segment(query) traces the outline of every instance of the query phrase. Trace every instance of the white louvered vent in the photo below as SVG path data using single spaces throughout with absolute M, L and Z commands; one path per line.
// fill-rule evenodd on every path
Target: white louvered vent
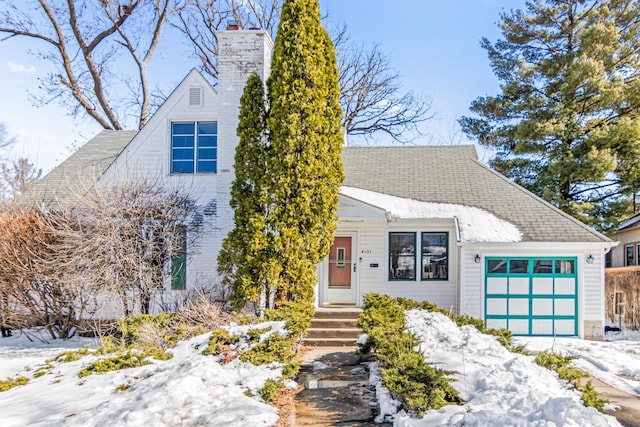
M 189 90 L 189 106 L 192 107 L 201 107 L 202 105 L 203 98 L 202 93 L 202 87 L 190 87 Z

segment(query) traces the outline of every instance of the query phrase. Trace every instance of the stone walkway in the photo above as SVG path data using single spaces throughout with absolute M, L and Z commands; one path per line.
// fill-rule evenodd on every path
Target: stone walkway
M 369 375 L 362 363 L 364 360 L 355 356 L 355 347 L 319 347 L 312 349 L 303 355 L 301 369 L 297 381 L 306 387 L 296 395 L 296 426 L 318 427 L 323 426 L 379 426 L 374 421 L 375 389 L 368 385 Z
M 640 427 L 640 398 L 615 388 L 604 382 L 598 379 L 591 377 L 592 384 L 594 388 L 602 398 L 607 400 L 611 403 L 620 406 L 620 409 L 613 412 L 607 412 L 609 415 L 614 416 L 624 427 Z

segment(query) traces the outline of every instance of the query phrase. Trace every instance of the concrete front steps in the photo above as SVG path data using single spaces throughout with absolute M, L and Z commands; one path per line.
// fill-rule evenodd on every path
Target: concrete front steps
M 311 327 L 308 331 L 307 335 L 303 340 L 303 344 L 307 346 L 328 347 L 337 347 L 354 346 L 359 336 L 363 332 L 356 324 L 358 316 L 363 312 L 358 308 L 316 308 L 314 317 L 312 321 Z

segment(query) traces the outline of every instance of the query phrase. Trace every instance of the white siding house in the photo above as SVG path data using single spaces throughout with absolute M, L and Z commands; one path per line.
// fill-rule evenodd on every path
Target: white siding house
M 521 335 L 562 335 L 601 339 L 603 324 L 604 255 L 615 243 L 478 162 L 474 146 L 418 146 L 372 147 L 344 147 L 342 156 L 346 177 L 339 200 L 339 223 L 331 253 L 318 267 L 317 306 L 360 306 L 364 293 L 375 292 L 434 302 L 446 309 L 484 319 L 489 326 L 508 328 Z M 219 32 L 219 78 L 217 92 L 196 70 L 190 72 L 143 129 L 136 133 L 102 132 L 37 184 L 32 195 L 49 203 L 69 198 L 65 192 L 79 174 L 92 175 L 97 186 L 139 179 L 155 179 L 172 188 L 184 190 L 195 196 L 211 231 L 199 242 L 187 270 L 187 290 L 203 283 L 217 283 L 216 260 L 223 239 L 233 226 L 233 213 L 229 205 L 240 97 L 249 74 L 256 72 L 265 79 L 269 73 L 272 44 L 266 31 Z

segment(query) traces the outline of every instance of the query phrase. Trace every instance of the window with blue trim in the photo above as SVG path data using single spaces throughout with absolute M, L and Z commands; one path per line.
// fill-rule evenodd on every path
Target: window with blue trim
M 171 174 L 217 173 L 217 122 L 173 122 L 171 125 Z

